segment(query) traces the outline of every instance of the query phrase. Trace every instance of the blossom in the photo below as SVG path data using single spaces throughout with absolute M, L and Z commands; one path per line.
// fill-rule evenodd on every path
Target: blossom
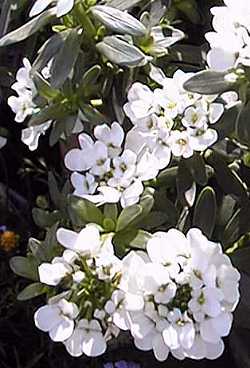
M 172 131 L 170 136 L 169 143 L 173 154 L 178 157 L 183 156 L 184 158 L 188 158 L 192 156 L 193 154 L 193 149 L 190 143 L 190 137 L 187 131 L 182 131 L 174 130 L 176 131 Z
M 56 342 L 61 342 L 66 340 L 72 335 L 74 328 L 74 320 L 77 316 L 79 312 L 76 304 L 68 302 L 66 299 L 62 299 L 58 302 L 52 303 L 39 308 L 35 313 L 34 318 L 36 327 L 45 332 L 48 332 L 51 339 Z
M 74 0 L 57 0 L 56 11 L 57 17 L 60 17 L 65 15 L 72 10 L 72 9 L 74 5 Z M 39 14 L 45 10 L 48 6 L 54 2 L 54 0 L 36 0 L 36 1 L 31 9 L 29 16 L 32 17 Z
M 149 87 L 139 82 L 135 82 L 130 89 L 128 93 L 128 101 L 123 107 L 126 114 L 130 119 L 134 125 L 141 124 L 150 121 L 152 114 L 159 111 L 159 106 L 154 94 Z
M 116 157 L 121 151 L 121 147 L 124 137 L 124 132 L 120 124 L 116 122 L 113 122 L 110 128 L 107 124 L 105 124 L 99 125 L 95 127 L 94 132 L 96 139 L 104 143 L 108 148 L 108 153 L 109 157 Z
M 22 142 L 26 144 L 29 148 L 32 151 L 36 150 L 38 146 L 38 141 L 41 135 L 45 134 L 46 130 L 51 126 L 51 121 L 48 121 L 44 123 L 37 126 L 34 126 L 26 128 L 22 130 L 22 134 L 21 138 Z
M 213 15 L 213 24 L 214 32 L 208 32 L 205 36 L 209 43 L 210 43 L 211 49 L 208 53 L 207 57 L 208 65 L 213 69 L 221 71 L 227 70 L 241 64 L 248 66 L 249 64 L 249 56 L 248 49 L 249 51 L 250 40 L 248 32 L 250 28 L 248 16 L 250 11 L 249 4 L 244 0 L 239 4 L 234 3 L 230 1 L 224 1 L 226 6 L 210 8 Z
M 98 254 L 101 248 L 101 240 L 99 231 L 95 225 L 89 225 L 84 228 L 78 233 L 68 229 L 62 228 L 57 229 L 57 238 L 58 242 L 64 246 L 64 247 L 82 255 L 93 257 Z
M 60 282 L 65 276 L 70 275 L 74 272 L 74 267 L 73 263 L 77 257 L 76 253 L 70 250 L 65 250 L 62 257 L 55 257 L 52 261 L 51 263 L 43 263 L 38 267 L 39 277 L 40 281 L 48 285 L 55 286 L 60 283 Z
M 102 329 L 100 324 L 97 320 L 93 319 L 89 321 L 86 319 L 80 319 L 76 325 L 74 331 L 68 339 L 64 343 L 65 346 L 70 355 L 77 357 L 82 355 L 83 353 L 91 357 L 95 357 L 100 355 L 104 353 L 106 349 L 106 342 L 102 333 Z
M 32 94 L 30 92 L 26 92 L 22 94 L 22 95 L 18 97 L 14 96 L 10 96 L 8 99 L 8 103 L 14 113 L 16 114 L 15 119 L 16 122 L 23 122 L 28 116 L 33 114 L 35 110 L 35 105 L 33 102 L 32 98 Z

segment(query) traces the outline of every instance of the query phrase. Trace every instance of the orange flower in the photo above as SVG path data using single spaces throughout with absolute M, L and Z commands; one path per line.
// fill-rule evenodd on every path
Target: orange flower
M 0 249 L 1 249 L 6 252 L 9 252 L 13 250 L 17 247 L 19 239 L 19 237 L 15 232 L 11 231 L 5 231 L 1 234 L 0 235 Z

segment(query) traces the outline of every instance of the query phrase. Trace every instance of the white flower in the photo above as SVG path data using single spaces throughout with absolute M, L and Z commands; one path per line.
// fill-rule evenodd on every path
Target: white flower
M 194 106 L 189 106 L 185 111 L 182 121 L 183 126 L 187 128 L 189 127 L 194 128 L 201 128 L 207 121 L 206 111 L 199 107 L 198 108 Z
M 84 197 L 90 201 L 98 204 L 111 203 L 116 203 L 120 201 L 123 208 L 134 204 L 138 202 L 141 195 L 144 189 L 142 182 L 140 180 L 136 180 L 125 189 L 121 188 L 115 188 L 104 185 L 97 188 L 100 194 L 94 195 L 85 195 Z
M 22 67 L 17 71 L 16 78 L 16 82 L 10 87 L 14 90 L 20 95 L 27 92 L 27 91 L 31 92 L 34 95 L 36 92 L 36 88 L 34 83 L 31 77 L 31 71 L 32 67 L 29 60 L 25 57 L 23 60 L 23 67 Z
M 200 325 L 200 333 L 203 340 L 210 343 L 217 343 L 220 341 L 221 337 L 227 336 L 229 334 L 232 324 L 232 317 L 231 313 L 222 312 L 221 314 L 214 318 L 208 318 L 202 321 Z
M 22 142 L 28 146 L 31 151 L 33 151 L 37 149 L 38 145 L 39 137 L 44 134 L 45 134 L 46 130 L 49 129 L 50 125 L 51 125 L 51 121 L 48 121 L 40 125 L 36 126 L 29 127 L 22 130 L 22 134 L 21 138 Z
M 154 263 L 146 263 L 141 271 L 142 273 L 143 281 L 142 286 L 143 290 L 146 295 L 152 295 L 156 303 L 167 304 L 175 296 L 176 290 L 176 286 L 170 279 L 169 273 L 166 267 L 160 264 Z
M 180 346 L 185 349 L 190 349 L 193 344 L 195 336 L 195 330 L 193 322 L 186 313 L 182 314 L 179 308 L 174 308 L 174 311 L 169 312 L 168 316 L 168 320 L 170 321 L 176 332 L 177 336 L 173 339 L 174 334 L 172 330 L 171 330 L 170 334 L 168 328 L 163 331 L 163 337 L 166 345 L 171 346 L 173 350 Z
M 191 157 L 193 154 L 193 148 L 191 147 L 190 140 L 190 136 L 187 131 L 181 131 L 175 130 L 171 132 L 169 140 L 169 144 L 171 148 L 172 153 L 177 157 L 183 156 L 181 157 L 187 158 Z
M 49 335 L 52 340 L 56 342 L 61 342 L 66 340 L 72 335 L 74 328 L 74 320 L 77 316 L 79 312 L 75 303 L 71 303 L 64 299 L 61 299 L 59 302 L 48 304 L 38 309 L 35 313 L 34 318 L 36 327 L 45 332 L 49 332 Z
M 108 149 L 106 145 L 100 141 L 97 141 L 91 148 L 90 152 L 90 156 L 86 157 L 85 156 L 85 160 L 89 160 L 91 164 L 91 166 L 90 173 L 98 176 L 102 176 L 110 170 L 110 158 L 108 158 Z
M 71 182 L 74 188 L 74 190 L 73 194 L 77 196 L 83 197 L 88 194 L 93 194 L 95 193 L 98 186 L 97 181 L 96 183 L 95 177 L 87 172 L 85 176 L 76 172 L 71 173 Z
M 159 107 L 157 102 L 155 98 L 155 94 L 145 85 L 139 82 L 135 82 L 130 89 L 128 93 L 128 101 L 123 107 L 126 114 L 130 119 L 134 125 L 141 124 L 146 120 L 146 122 L 151 120 L 151 114 L 159 112 Z
M 52 261 L 51 263 L 43 263 L 38 267 L 39 277 L 39 278 L 41 282 L 51 286 L 55 286 L 60 283 L 60 282 L 64 277 L 73 273 L 75 268 L 73 264 L 77 257 L 76 253 L 70 250 L 65 250 L 62 257 L 55 257 Z
M 147 243 L 147 252 L 152 262 L 165 265 L 171 277 L 175 277 L 179 272 L 180 268 L 179 264 L 182 264 L 184 259 L 189 255 L 189 245 L 186 238 L 184 234 L 179 231 L 175 229 L 170 229 L 167 233 L 163 232 L 156 232 L 152 237 Z
M 112 186 L 113 187 L 125 187 L 129 186 L 135 174 L 136 168 L 137 155 L 133 152 L 130 150 L 124 150 L 121 156 L 117 157 L 114 158 L 112 162 L 114 168 L 112 172 L 113 177 L 112 178 L 108 180 L 108 185 Z
M 85 170 L 91 169 L 90 168 L 92 164 L 92 148 L 94 144 L 93 140 L 92 139 L 88 134 L 82 133 L 78 136 L 78 139 L 80 147 L 81 148 L 75 148 L 67 152 L 64 159 L 65 165 L 69 170 L 74 171 L 87 171 Z
M 201 128 L 196 129 L 188 128 L 186 132 L 189 136 L 189 144 L 191 149 L 197 151 L 203 151 L 215 143 L 218 139 L 218 134 L 216 130 L 208 128 L 206 125 Z
M 56 11 L 57 17 L 60 17 L 65 15 L 72 10 L 72 9 L 74 5 L 74 0 L 57 0 Z M 31 9 L 29 16 L 32 17 L 39 14 L 45 10 L 48 6 L 54 2 L 54 0 L 36 0 L 36 1 L 32 8 Z
M 59 228 L 56 234 L 58 242 L 64 246 L 64 247 L 82 255 L 90 257 L 95 257 L 99 253 L 102 244 L 99 232 L 95 225 L 89 225 L 84 228 L 78 233 L 68 229 L 63 228 Z
M 36 106 L 33 102 L 32 98 L 32 94 L 30 92 L 26 92 L 22 94 L 22 95 L 18 97 L 14 96 L 10 96 L 8 99 L 8 103 L 14 113 L 16 114 L 15 119 L 16 122 L 23 122 L 28 116 L 33 114 Z
M 73 333 L 69 339 L 64 342 L 64 344 L 69 354 L 75 357 L 80 357 L 83 353 L 90 357 L 95 357 L 100 355 L 104 353 L 106 349 L 106 342 L 102 333 L 102 329 L 100 324 L 97 320 L 93 319 L 89 321 L 86 319 L 81 319 L 77 324 L 75 328 Z
M 192 291 L 192 299 L 190 300 L 188 305 L 193 314 L 196 321 L 201 322 L 205 319 L 205 315 L 212 317 L 218 316 L 221 312 L 221 306 L 220 302 L 222 301 L 223 297 L 223 293 L 217 288 L 205 287 L 201 289 L 196 289 Z
M 115 122 L 110 127 L 106 124 L 99 125 L 95 127 L 94 132 L 95 138 L 104 143 L 108 148 L 108 156 L 112 158 L 117 156 L 121 151 L 121 147 L 124 137 L 124 132 L 122 128 L 119 123 Z

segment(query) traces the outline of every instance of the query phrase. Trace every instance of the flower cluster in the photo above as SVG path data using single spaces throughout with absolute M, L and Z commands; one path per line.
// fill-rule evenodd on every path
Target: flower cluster
M 202 96 L 198 94 L 190 94 L 183 89 L 183 84 L 192 74 L 177 70 L 174 74 L 172 78 L 163 78 L 158 82 L 162 84 L 162 88 L 157 88 L 153 91 L 147 86 L 137 82 L 130 89 L 128 95 L 128 102 L 124 107 L 125 112 L 135 126 L 129 134 L 129 138 L 130 142 L 141 150 L 142 142 L 147 148 L 157 158 L 158 164 L 158 168 L 162 169 L 168 165 L 172 154 L 177 157 L 182 157 L 187 158 L 192 156 L 194 151 L 203 151 L 217 141 L 218 137 L 216 130 L 211 128 L 211 125 L 217 122 L 224 112 L 224 105 L 215 101 L 217 96 Z
M 23 58 L 23 66 L 17 71 L 16 78 L 16 82 L 10 87 L 16 92 L 18 96 L 10 96 L 8 99 L 8 103 L 12 110 L 15 114 L 15 121 L 19 123 L 23 122 L 28 116 L 38 113 L 40 110 L 34 101 L 37 94 L 37 89 L 31 75 L 32 66 L 27 58 Z M 37 126 L 27 128 L 23 129 L 21 138 L 23 143 L 29 146 L 29 149 L 33 151 L 37 148 L 40 135 L 45 133 L 45 131 L 51 126 L 51 120 Z M 49 77 L 49 65 L 42 70 L 42 75 L 47 78 Z
M 89 225 L 78 233 L 61 227 L 57 232 L 57 240 L 65 249 L 62 256 L 54 258 L 51 263 L 42 263 L 39 267 L 39 276 L 42 283 L 50 286 L 54 286 L 56 291 L 61 290 L 61 293 L 49 299 L 48 304 L 38 309 L 34 317 L 36 326 L 43 331 L 48 332 L 51 339 L 58 342 L 63 342 L 68 352 L 73 356 L 79 356 L 83 354 L 90 356 L 99 356 L 106 350 L 106 343 L 111 337 L 119 335 L 119 328 L 115 325 L 107 303 L 111 297 L 115 298 L 115 294 L 120 277 L 121 261 L 115 256 L 110 236 L 101 237 L 96 225 Z
M 160 361 L 166 360 L 170 352 L 178 359 L 189 357 L 195 359 L 215 359 L 222 354 L 224 347 L 222 337 L 229 335 L 232 323 L 232 313 L 239 300 L 238 282 L 240 274 L 233 267 L 228 257 L 222 253 L 221 246 L 208 240 L 199 229 L 191 228 L 186 236 L 176 229 L 155 233 L 145 245 L 147 252 L 142 251 L 138 252 L 132 251 L 121 260 L 114 256 L 111 235 L 101 236 L 95 225 L 89 225 L 78 233 L 62 228 L 57 231 L 57 239 L 66 249 L 61 257 L 55 257 L 51 263 L 42 263 L 39 268 L 40 281 L 64 292 L 49 299 L 48 304 L 38 309 L 34 317 L 37 328 L 49 333 L 51 340 L 63 342 L 68 352 L 73 356 L 87 355 L 92 356 L 101 355 L 106 349 L 108 340 L 118 335 L 120 330 L 130 330 L 137 348 L 144 350 L 153 350 L 156 358 Z
M 224 0 L 225 6 L 215 7 L 211 8 L 211 12 L 213 15 L 213 24 L 214 32 L 208 32 L 205 36 L 210 45 L 211 49 L 208 53 L 207 60 L 210 67 L 219 71 L 223 71 L 237 66 L 241 64 L 246 66 L 250 66 L 250 60 L 249 56 L 250 52 L 250 35 L 249 37 L 250 25 L 249 19 L 250 13 L 250 4 L 248 0 L 241 0 L 236 2 L 233 0 Z
M 66 154 L 65 164 L 68 169 L 75 172 L 70 176 L 74 189 L 74 194 L 87 199 L 98 204 L 116 202 L 121 201 L 122 208 L 137 203 L 143 191 L 143 182 L 157 177 L 158 173 L 169 165 L 172 156 L 188 158 L 192 156 L 195 151 L 201 152 L 216 142 L 218 138 L 217 131 L 210 127 L 220 119 L 228 102 L 233 92 L 228 92 L 223 102 L 216 102 L 216 96 L 203 96 L 186 92 L 183 88 L 184 81 L 190 77 L 190 73 L 185 73 L 179 70 L 170 78 L 163 77 L 161 81 L 162 87 L 152 91 L 148 86 L 138 82 L 134 83 L 128 93 L 128 101 L 124 106 L 124 110 L 134 126 L 125 134 L 121 126 L 115 122 L 110 127 L 105 124 L 98 126 L 94 129 L 95 142 L 89 135 L 84 133 L 79 136 L 79 148 L 72 149 Z
M 143 186 L 142 181 L 154 178 L 158 173 L 155 163 L 154 157 L 146 151 L 140 154 L 136 154 L 133 150 L 128 148 L 125 142 L 125 149 L 121 149 L 125 134 L 121 126 L 117 122 L 113 122 L 110 128 L 106 123 L 98 126 L 94 129 L 95 143 L 90 136 L 84 133 L 79 135 L 79 142 L 80 148 L 76 148 L 69 151 L 65 157 L 65 164 L 68 169 L 74 171 L 71 177 L 71 181 L 75 189 L 74 194 L 86 198 L 91 201 L 97 203 L 114 203 L 120 201 L 123 208 L 138 202 L 139 198 L 143 191 Z M 97 190 L 101 194 L 95 194 Z M 78 173 L 85 172 L 85 174 Z
M 190 358 L 197 359 L 207 358 L 215 359 L 222 354 L 224 347 L 221 337 L 228 335 L 232 324 L 232 312 L 235 308 L 239 299 L 239 293 L 238 289 L 239 275 L 238 271 L 233 268 L 228 257 L 222 253 L 221 245 L 208 241 L 199 229 L 192 228 L 186 236 L 178 230 L 172 229 L 167 232 L 159 232 L 154 234 L 147 244 L 147 255 L 140 253 L 131 252 L 123 261 L 123 270 L 119 288 L 129 295 L 130 303 L 126 320 L 137 347 L 143 350 L 153 350 L 156 358 L 161 361 L 166 360 L 170 352 L 178 359 Z

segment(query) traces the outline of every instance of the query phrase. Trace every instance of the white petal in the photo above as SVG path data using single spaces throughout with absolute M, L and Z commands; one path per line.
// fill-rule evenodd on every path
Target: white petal
M 169 325 L 165 330 L 164 328 L 163 334 L 163 338 L 165 343 L 171 350 L 173 349 L 177 349 L 180 345 L 178 339 L 178 335 L 176 329 L 171 325 Z
M 74 357 L 78 357 L 82 355 L 83 354 L 82 347 L 82 343 L 85 336 L 85 335 L 82 329 L 80 329 L 76 328 L 70 338 L 65 341 L 64 344 L 68 353 L 72 356 Z
M 120 199 L 121 193 L 116 189 L 111 187 L 105 186 L 100 186 L 99 188 L 98 186 L 98 191 L 102 193 L 103 197 L 103 201 L 109 203 L 117 203 Z
M 129 325 L 127 317 L 127 313 L 129 313 L 124 309 L 118 309 L 113 315 L 112 317 L 113 321 L 114 324 L 122 330 L 127 330 L 129 329 Z
M 84 253 L 89 254 L 94 254 L 99 250 L 101 245 L 99 232 L 96 226 L 89 225 L 82 229 L 78 235 L 77 238 L 76 242 L 74 246 L 74 250 Z
M 135 338 L 134 341 L 136 347 L 141 350 L 146 351 L 151 350 L 152 348 L 152 334 L 147 334 L 143 339 Z
M 131 185 L 123 191 L 121 198 L 121 204 L 123 208 L 130 206 L 138 202 L 139 201 L 139 197 L 142 193 L 144 188 L 143 185 L 140 180 L 137 180 Z
M 195 331 L 193 323 L 187 323 L 180 329 L 179 334 L 179 339 L 182 346 L 186 349 L 190 349 L 192 346 L 194 341 L 195 335 Z
M 219 333 L 215 330 L 212 321 L 212 319 L 208 319 L 201 322 L 200 327 L 200 333 L 203 340 L 210 343 L 215 343 L 219 342 L 220 338 L 220 337 Z
M 144 306 L 144 300 L 143 296 L 139 295 L 132 294 L 128 292 L 129 293 L 126 293 L 124 302 L 125 304 L 126 309 L 130 311 L 137 311 L 141 310 Z
M 204 359 L 206 356 L 207 351 L 206 348 L 207 343 L 204 342 L 200 336 L 201 335 L 196 335 L 192 347 L 187 352 L 187 356 L 192 359 L 198 359 L 196 360 Z
M 85 338 L 82 344 L 82 348 L 84 353 L 88 356 L 91 357 L 95 357 L 100 355 L 104 353 L 107 347 L 104 337 L 101 332 L 98 332 L 94 333 L 88 333 Z
M 43 263 L 39 266 L 38 270 L 39 274 L 39 278 L 42 283 L 52 286 L 56 286 L 61 280 L 69 271 L 69 267 L 66 266 L 62 263 L 57 263 L 53 264 L 49 263 Z
M 35 4 L 33 6 L 30 11 L 29 16 L 32 17 L 38 14 L 39 14 L 48 7 L 48 5 L 52 3 L 54 1 L 52 0 L 36 0 Z
M 61 321 L 60 312 L 59 308 L 56 306 L 45 305 L 37 310 L 34 315 L 34 319 L 36 327 L 45 332 L 47 332 Z
M 69 170 L 74 171 L 84 171 L 90 168 L 90 164 L 88 161 L 87 163 L 86 154 L 84 154 L 83 150 L 76 148 L 75 148 L 71 150 L 66 154 L 64 159 L 65 165 Z
M 74 250 L 75 248 L 75 244 L 77 240 L 78 234 L 75 232 L 74 231 L 62 228 L 59 228 L 56 233 L 57 241 L 66 248 Z
M 225 71 L 233 67 L 235 63 L 236 58 L 234 53 L 225 51 L 225 50 L 217 48 L 213 48 L 208 52 L 207 57 L 207 62 L 210 68 L 217 71 Z
M 231 313 L 227 313 L 226 312 L 222 313 L 211 321 L 214 329 L 215 329 L 220 336 L 226 336 L 229 334 L 232 324 L 233 319 Z
M 154 354 L 157 360 L 162 362 L 163 360 L 164 362 L 167 358 L 169 353 L 169 349 L 167 345 L 165 344 L 161 334 L 159 332 L 153 339 L 152 343 L 153 347 Z
M 62 318 L 60 322 L 56 325 L 52 327 L 49 332 L 49 335 L 52 340 L 56 342 L 62 342 L 66 340 L 72 335 L 74 328 L 74 321 L 68 318 Z
M 206 343 L 206 350 L 207 350 L 206 354 L 206 358 L 212 360 L 216 359 L 221 356 L 224 350 L 224 344 L 222 339 L 220 339 L 218 343 L 214 344 Z
M 57 7 L 57 17 L 60 17 L 66 14 L 71 11 L 74 5 L 74 0 L 58 0 Z
M 4 147 L 5 146 L 7 142 L 7 138 L 3 137 L 0 136 L 0 149 Z

